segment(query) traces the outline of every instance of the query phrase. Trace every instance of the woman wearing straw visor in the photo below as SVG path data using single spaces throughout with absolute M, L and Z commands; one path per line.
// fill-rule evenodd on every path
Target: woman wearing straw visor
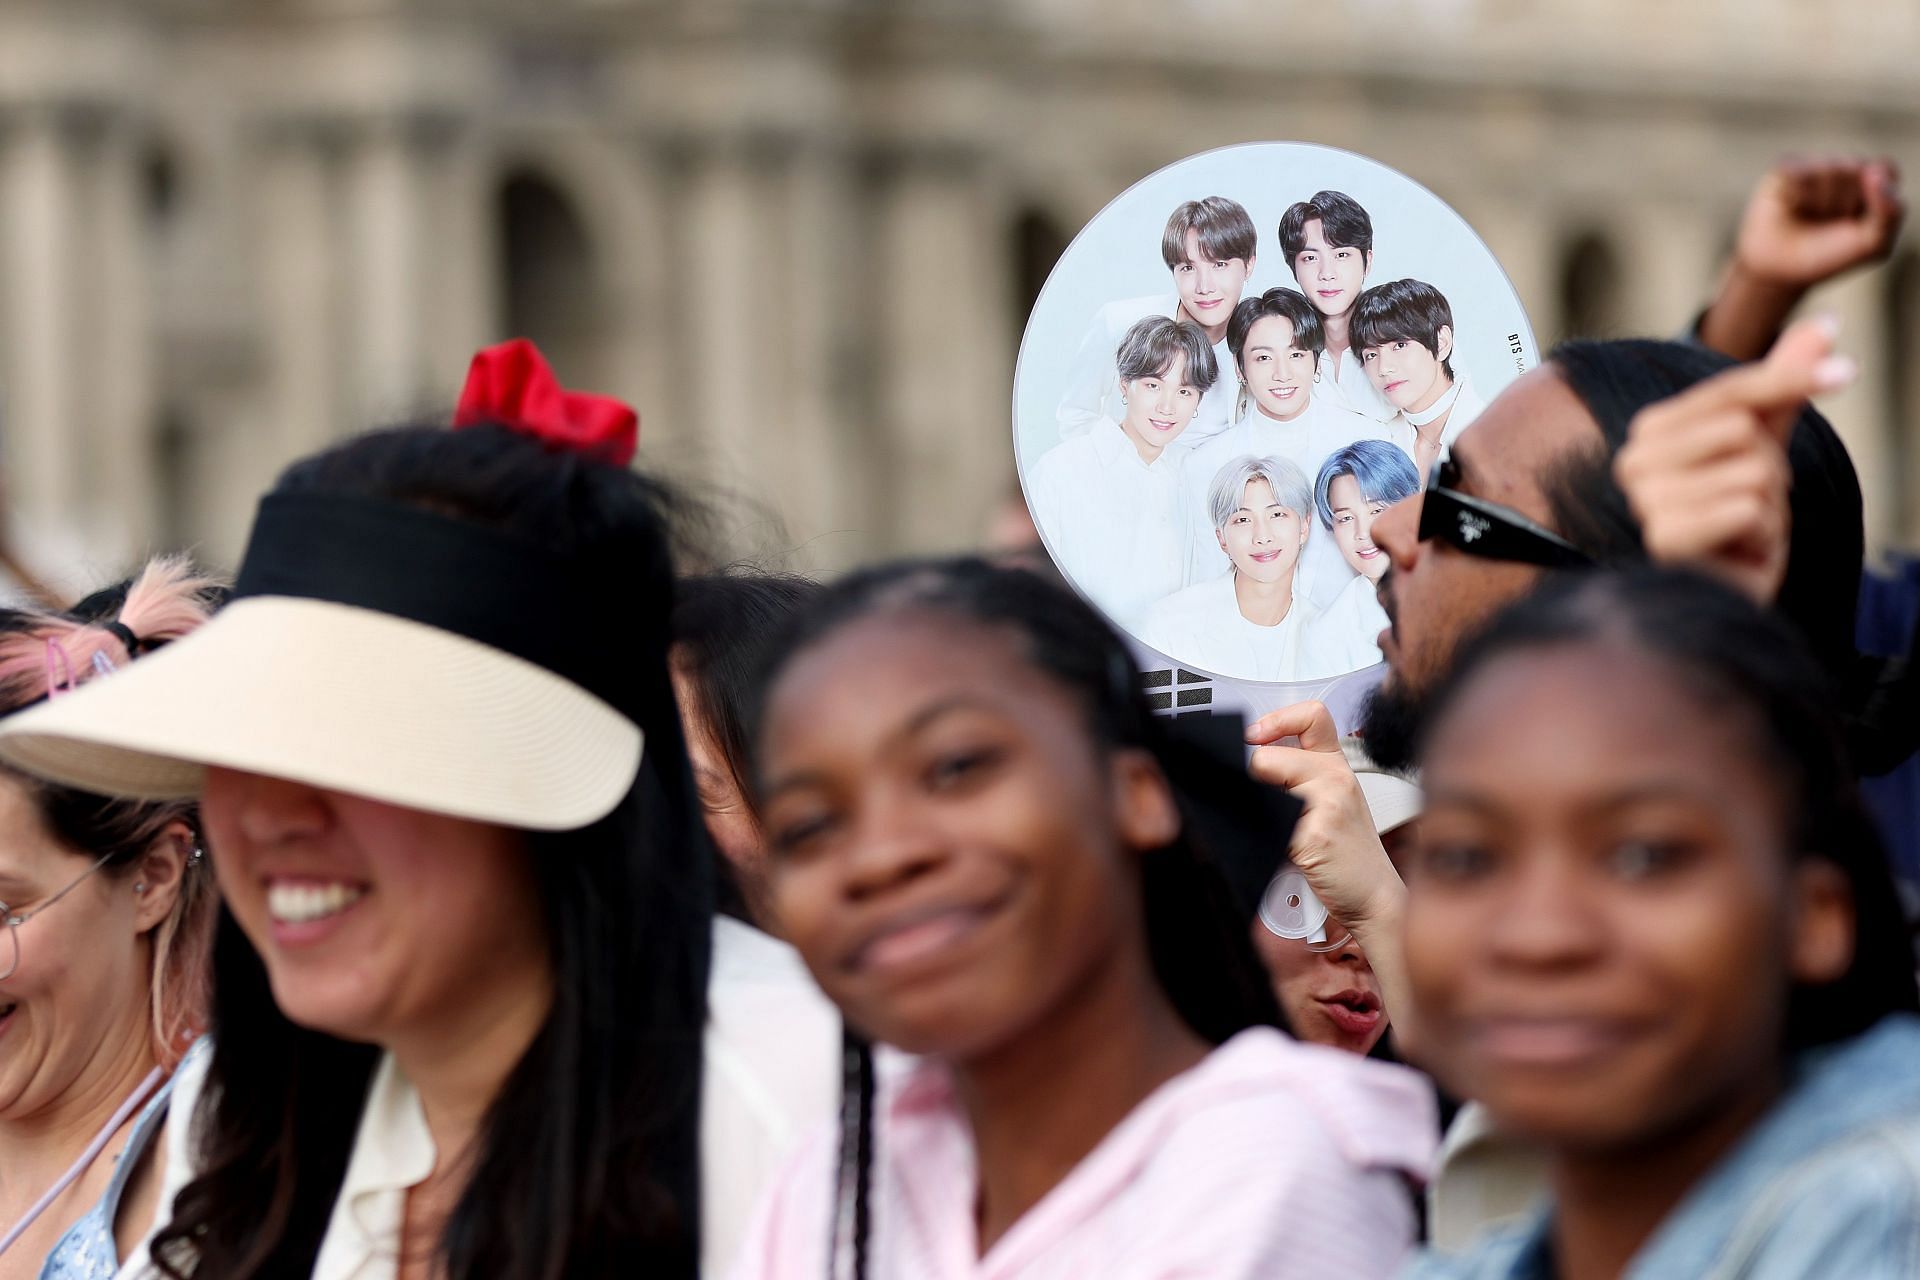
M 152 1223 L 161 1181 L 160 1147 L 177 1066 L 204 1023 L 207 950 L 216 898 L 200 860 L 196 814 L 186 800 L 130 804 L 0 770 L 0 1276 L 64 1280 L 107 1280 Z M 155 561 L 134 580 L 90 598 L 71 614 L 0 612 L 0 712 L 55 697 L 193 629 L 206 619 L 213 584 L 180 561 Z
M 524 341 L 477 358 L 451 432 L 423 425 L 369 434 L 292 465 L 261 503 L 230 606 L 187 642 L 7 723 L 4 758 L 39 775 L 125 797 L 200 796 L 224 907 L 214 947 L 213 1049 L 202 1078 L 182 1077 L 178 1104 L 198 1110 L 170 1135 L 170 1220 L 147 1246 L 161 1273 L 212 1280 L 315 1275 L 359 1280 L 695 1274 L 698 1230 L 697 1143 L 710 894 L 708 857 L 666 669 L 672 578 L 664 492 L 628 469 L 638 420 L 624 404 L 562 390 Z

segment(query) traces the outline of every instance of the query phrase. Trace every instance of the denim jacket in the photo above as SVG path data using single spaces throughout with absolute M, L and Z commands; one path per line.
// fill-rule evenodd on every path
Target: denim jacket
M 1850 1280 L 1907 1280 L 1920 1275 L 1920 1016 L 1891 1015 L 1857 1038 L 1806 1053 L 1797 1064 L 1789 1090 L 1730 1153 L 1693 1188 L 1632 1259 L 1620 1280 L 1804 1280 L 1811 1277 L 1846 1277 Z M 1415 1265 L 1407 1280 L 1553 1280 L 1550 1206 L 1525 1225 L 1487 1238 L 1461 1256 L 1428 1255 Z

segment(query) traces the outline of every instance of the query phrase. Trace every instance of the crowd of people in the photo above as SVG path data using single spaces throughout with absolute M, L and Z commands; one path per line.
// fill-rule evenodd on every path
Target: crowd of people
M 1431 453 L 1373 437 L 1335 449 L 1313 475 L 1281 456 L 1236 454 L 1208 500 L 1270 540 L 1333 533 L 1355 577 L 1334 608 L 1383 611 L 1389 672 L 1355 738 L 1310 702 L 1251 723 L 1151 711 L 1124 640 L 1096 609 L 1033 563 L 962 557 L 874 566 L 829 583 L 700 561 L 689 499 L 634 466 L 639 419 L 617 400 L 565 389 L 525 341 L 480 353 L 452 418 L 368 432 L 291 464 L 261 501 L 243 562 L 230 584 L 167 556 L 70 607 L 0 613 L 0 1278 L 456 1280 L 634 1276 L 998 1280 L 1393 1277 L 1571 1280 L 1910 1276 L 1920 1272 L 1920 1016 L 1912 921 L 1856 784 L 1914 753 L 1914 663 L 1860 655 L 1851 632 L 1864 554 L 1858 478 L 1814 398 L 1854 376 L 1827 320 L 1781 326 L 1805 289 L 1887 253 L 1902 211 L 1890 166 L 1827 159 L 1781 166 L 1756 191 L 1726 281 L 1687 339 L 1567 343 Z M 1211 362 L 1210 344 L 1171 321 L 1128 328 L 1145 361 Z M 1270 290 L 1233 344 L 1235 361 L 1311 314 Z

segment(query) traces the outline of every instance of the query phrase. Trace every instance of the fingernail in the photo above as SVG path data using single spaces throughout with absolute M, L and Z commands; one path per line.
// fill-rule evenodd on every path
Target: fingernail
M 1836 354 L 1822 360 L 1813 368 L 1813 376 L 1817 392 L 1836 391 L 1852 383 L 1858 375 L 1858 364 L 1851 356 Z
M 1813 321 L 1830 340 L 1837 340 L 1840 332 L 1841 322 L 1838 313 L 1830 310 L 1825 310 L 1818 313 L 1813 317 Z

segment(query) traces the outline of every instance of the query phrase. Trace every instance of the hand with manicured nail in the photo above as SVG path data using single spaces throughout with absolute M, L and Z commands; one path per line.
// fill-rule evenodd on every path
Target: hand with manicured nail
M 1729 370 L 1639 412 L 1630 424 L 1628 441 L 1615 459 L 1614 474 L 1640 524 L 1648 555 L 1658 563 L 1691 566 L 1720 577 L 1762 605 L 1773 603 L 1784 577 L 1791 534 L 1789 496 L 1791 477 L 1785 448 L 1795 420 L 1809 398 L 1845 387 L 1858 373 L 1852 359 L 1834 353 L 1836 326 L 1830 317 L 1819 317 L 1789 327 L 1763 361 Z
M 1405 979 L 1400 957 L 1400 930 L 1407 890 L 1384 849 L 1359 784 L 1345 756 L 1331 713 L 1321 702 L 1305 702 L 1272 711 L 1248 727 L 1245 740 L 1254 747 L 1249 768 L 1255 779 L 1285 788 L 1305 806 L 1294 828 L 1288 854 L 1337 922 L 1353 933 L 1381 984 L 1384 1005 L 1404 1036 Z

